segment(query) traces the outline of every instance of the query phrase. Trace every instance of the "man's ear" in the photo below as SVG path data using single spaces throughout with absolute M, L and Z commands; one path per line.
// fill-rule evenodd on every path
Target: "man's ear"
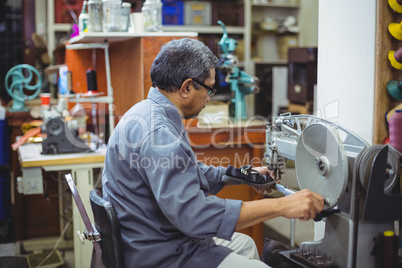
M 191 87 L 192 81 L 189 77 L 189 79 L 186 79 L 182 84 L 180 90 L 179 88 L 179 93 L 181 97 L 187 99 L 189 96 L 191 92 L 192 88 Z

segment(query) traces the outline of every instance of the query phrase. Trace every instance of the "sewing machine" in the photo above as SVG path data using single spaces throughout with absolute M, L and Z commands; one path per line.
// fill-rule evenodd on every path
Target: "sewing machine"
M 66 117 L 65 112 L 66 103 L 64 99 L 61 99 L 58 106 L 54 109 L 44 110 L 42 112 L 43 122 L 42 129 L 42 133 L 45 133 L 46 135 L 42 142 L 42 154 L 46 155 L 49 154 L 75 153 L 80 152 L 87 152 L 91 151 L 87 145 L 78 135 L 78 124 L 76 119 L 68 121 L 64 121 L 63 117 Z
M 303 267 L 375 267 L 375 256 L 371 253 L 376 245 L 374 241 L 377 236 L 388 230 L 395 230 L 400 233 L 400 222 L 402 218 L 402 195 L 400 187 L 400 169 L 401 153 L 389 145 L 376 145 L 372 146 L 356 135 L 334 123 L 310 115 L 292 115 L 288 113 L 277 117 L 272 124 L 268 124 L 266 132 L 266 163 L 269 169 L 273 170 L 277 179 L 281 177 L 287 159 L 295 161 L 295 167 L 298 183 L 301 189 L 308 189 L 321 195 L 325 198 L 325 206 L 324 211 L 317 215 L 316 220 L 324 219 L 325 223 L 325 234 L 323 240 L 305 242 L 301 243 L 300 248 L 281 252 L 286 259 Z M 283 186 L 277 185 L 283 190 Z
M 231 117 L 238 121 L 247 119 L 245 96 L 252 93 L 258 93 L 260 90 L 258 86 L 258 79 L 244 72 L 238 67 L 239 63 L 237 56 L 233 55 L 238 44 L 236 40 L 228 37 L 224 23 L 219 20 L 218 23 L 223 29 L 223 35 L 218 44 L 222 52 L 219 60 L 218 67 L 222 72 L 226 74 L 226 82 L 231 86 L 231 96 L 230 113 Z

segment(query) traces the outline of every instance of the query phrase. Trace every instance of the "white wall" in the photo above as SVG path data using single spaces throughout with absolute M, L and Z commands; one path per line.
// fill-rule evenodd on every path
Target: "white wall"
M 318 14 L 319 0 L 300 0 L 299 26 L 300 28 L 299 42 L 299 46 L 304 47 L 316 47 L 318 43 Z
M 317 115 L 335 122 L 355 133 L 373 145 L 374 91 L 375 51 L 375 26 L 376 0 L 365 0 L 363 5 L 361 1 L 338 0 L 324 0 L 319 3 L 318 57 L 317 102 Z M 325 222 L 316 222 L 314 229 L 314 240 L 320 240 L 324 235 Z
M 318 115 L 336 122 L 357 134 L 371 144 L 373 143 L 374 94 L 375 50 L 375 26 L 376 0 L 365 0 L 363 5 L 361 1 L 339 0 L 325 0 L 319 2 L 318 59 L 317 103 Z

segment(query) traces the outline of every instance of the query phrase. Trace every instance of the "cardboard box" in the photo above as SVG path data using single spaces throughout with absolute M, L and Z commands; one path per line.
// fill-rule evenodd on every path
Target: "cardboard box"
M 202 2 L 198 1 L 186 1 L 185 4 L 185 24 L 188 25 L 211 25 L 211 22 L 212 6 L 211 2 L 203 1 Z
M 165 0 L 161 2 L 163 3 L 162 10 L 162 24 L 165 25 L 183 25 L 184 21 L 184 5 L 183 1 L 177 1 Z
M 198 123 L 200 127 L 217 126 L 226 125 L 230 123 L 229 110 L 229 105 L 228 103 L 218 102 L 209 102 L 206 106 L 200 113 L 198 117 Z

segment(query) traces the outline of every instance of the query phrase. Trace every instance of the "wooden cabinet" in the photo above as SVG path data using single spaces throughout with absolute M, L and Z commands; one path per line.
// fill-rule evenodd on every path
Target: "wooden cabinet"
M 188 37 L 196 37 L 197 33 L 181 33 L 143 33 L 143 35 L 128 33 L 109 33 L 105 35 L 102 33 L 90 33 L 70 39 L 70 44 L 101 44 L 105 42 L 109 44 L 108 50 L 110 62 L 105 61 L 105 56 L 106 50 L 102 49 L 66 49 L 66 64 L 72 75 L 72 90 L 76 93 L 87 93 L 86 71 L 90 68 L 96 69 L 97 79 L 98 91 L 107 96 L 108 92 L 107 70 L 106 66 L 110 66 L 110 80 L 112 91 L 113 105 L 112 113 L 114 114 L 115 125 L 118 121 L 131 106 L 146 98 L 151 85 L 150 74 L 150 69 L 153 61 L 160 49 L 162 45 L 173 39 Z M 106 103 L 98 102 L 98 109 L 103 110 L 97 113 L 105 118 L 99 118 L 97 122 L 107 122 L 108 109 Z M 89 106 L 84 104 L 84 107 L 92 108 Z
M 259 127 L 239 127 L 227 128 L 205 129 L 193 127 L 186 128 L 194 151 L 198 160 L 208 165 L 221 166 L 231 165 L 237 167 L 250 164 L 254 166 L 263 166 L 266 164 L 263 162 L 265 143 L 265 126 Z M 250 186 L 242 185 L 225 187 L 217 196 L 222 198 L 235 199 L 246 201 L 257 200 L 263 198 L 263 195 L 254 190 Z M 263 229 L 263 223 L 239 231 L 252 237 L 256 244 L 260 254 L 262 254 L 264 234 Z

